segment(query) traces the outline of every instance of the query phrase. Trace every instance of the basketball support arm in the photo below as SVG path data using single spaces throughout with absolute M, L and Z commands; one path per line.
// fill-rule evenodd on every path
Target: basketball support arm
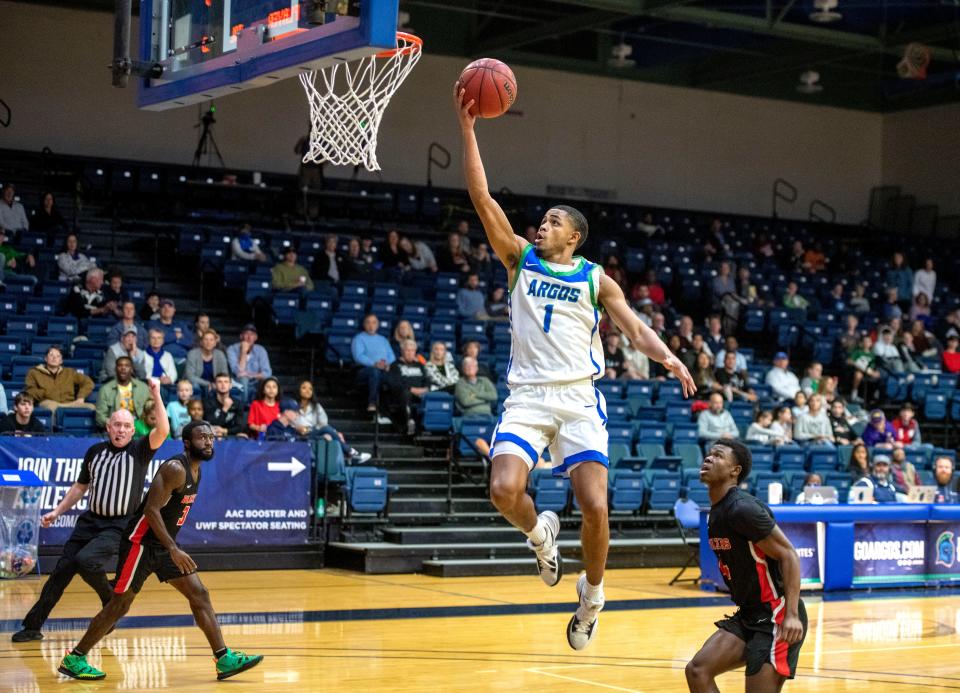
M 163 73 L 163 66 L 159 63 L 135 60 L 130 57 L 130 36 L 132 19 L 132 0 L 116 0 L 115 9 L 114 48 L 114 57 L 110 66 L 112 73 L 112 82 L 115 87 L 126 88 L 130 74 L 141 77 L 159 78 Z M 150 21 L 149 17 L 141 17 L 141 21 Z

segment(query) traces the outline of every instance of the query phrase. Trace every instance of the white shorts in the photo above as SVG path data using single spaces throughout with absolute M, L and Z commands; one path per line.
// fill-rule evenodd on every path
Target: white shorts
M 602 394 L 589 379 L 580 382 L 557 385 L 526 385 L 514 387 L 504 404 L 504 410 L 494 432 L 491 457 L 506 454 L 516 455 L 525 460 L 531 470 L 545 449 L 549 448 L 553 466 L 553 475 L 568 476 L 570 470 L 583 462 L 592 461 L 609 467 L 606 404 Z

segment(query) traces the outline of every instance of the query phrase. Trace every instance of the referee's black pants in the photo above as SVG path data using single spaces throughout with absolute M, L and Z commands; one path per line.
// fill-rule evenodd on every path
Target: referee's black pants
M 128 523 L 129 517 L 103 517 L 88 511 L 78 516 L 74 531 L 64 546 L 62 555 L 44 586 L 38 600 L 23 620 L 23 628 L 29 630 L 40 630 L 74 576 L 79 573 L 83 580 L 95 590 L 105 606 L 111 599 L 112 591 L 105 572 L 116 567 L 116 557 L 123 532 Z

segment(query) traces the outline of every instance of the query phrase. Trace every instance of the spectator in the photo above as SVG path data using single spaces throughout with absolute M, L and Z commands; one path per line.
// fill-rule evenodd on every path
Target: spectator
M 798 286 L 795 282 L 791 281 L 788 285 L 783 298 L 783 307 L 790 309 L 798 309 L 806 311 L 809 306 L 809 301 L 798 293 Z
M 941 342 L 945 342 L 948 337 L 952 335 L 960 336 L 960 307 L 949 312 L 939 323 L 937 334 Z
M 846 471 L 850 474 L 851 483 L 855 483 L 862 478 L 870 475 L 868 448 L 862 443 L 856 443 L 851 451 Z
M 204 397 L 212 389 L 215 373 L 224 372 L 229 368 L 227 358 L 224 353 L 216 348 L 220 336 L 213 329 L 208 329 L 203 335 L 200 346 L 190 350 L 187 355 L 184 377 L 190 381 L 196 390 Z
M 463 376 L 457 381 L 454 394 L 457 407 L 462 416 L 487 415 L 492 415 L 494 406 L 499 398 L 494 384 L 487 378 L 478 374 L 478 362 L 474 357 L 466 356 L 462 362 Z
M 500 286 L 493 286 L 490 290 L 485 306 L 485 308 L 488 319 L 498 321 L 506 321 L 509 317 L 509 305 L 504 287 Z
M 814 361 L 807 366 L 805 377 L 801 380 L 800 385 L 801 389 L 807 397 L 819 391 L 822 378 L 823 378 L 823 367 L 821 363 Z
M 442 391 L 452 395 L 459 378 L 459 373 L 448 356 L 446 345 L 440 341 L 436 341 L 432 344 L 430 357 L 425 367 L 426 374 L 431 391 Z
M 144 403 L 141 416 L 135 420 L 133 438 L 136 439 L 149 435 L 157 424 L 156 402 L 151 398 Z M 167 439 L 170 439 L 170 434 L 168 433 Z
M 241 328 L 238 342 L 227 347 L 227 356 L 230 370 L 236 380 L 244 391 L 244 399 L 249 400 L 261 382 L 265 379 L 272 376 L 272 369 L 267 351 L 261 346 L 256 343 L 258 339 L 258 333 L 255 324 L 249 323 Z
M 102 289 L 105 302 L 114 306 L 113 314 L 119 319 L 122 318 L 122 307 L 125 302 L 129 300 L 129 293 L 123 286 L 123 277 L 121 273 L 117 271 L 110 272 L 109 278 L 106 284 Z
M 865 390 L 871 391 L 865 393 L 865 398 L 872 399 L 871 393 L 878 383 L 881 375 L 876 366 L 876 360 L 872 350 L 872 341 L 869 335 L 863 335 L 860 342 L 860 346 L 852 351 L 848 357 L 846 362 L 851 374 L 851 387 L 850 402 L 861 402 L 865 399 L 859 395 L 860 385 L 865 383 Z
M 845 288 L 843 282 L 836 282 L 831 290 L 824 300 L 823 305 L 824 309 L 841 313 L 847 310 L 847 304 L 845 296 Z
M 269 425 L 280 415 L 280 404 L 281 394 L 279 383 L 276 378 L 271 376 L 260 381 L 256 397 L 250 406 L 247 419 L 248 427 L 256 437 L 260 433 L 265 434 Z
M 119 341 L 113 344 L 106 350 L 100 377 L 101 382 L 105 381 L 116 376 L 116 361 L 121 357 L 126 357 L 130 359 L 134 369 L 135 377 L 142 379 L 146 379 L 146 364 L 145 353 L 137 345 L 137 329 L 133 327 L 128 327 Z
M 937 274 L 934 268 L 934 260 L 931 258 L 926 258 L 923 269 L 917 270 L 914 274 L 913 287 L 912 292 L 914 297 L 923 294 L 930 300 L 934 299 L 937 282 Z
M 481 346 L 479 341 L 470 339 L 463 344 L 461 355 L 460 366 L 461 376 L 463 373 L 462 363 L 465 358 L 469 357 L 478 361 L 478 375 L 488 379 L 493 380 L 492 374 L 486 364 L 480 362 L 480 358 Z M 422 362 L 425 364 L 425 360 Z
M 360 381 L 367 389 L 367 412 L 376 412 L 378 408 L 378 402 L 380 387 L 390 366 L 396 359 L 387 339 L 378 333 L 379 321 L 375 315 L 369 313 L 363 320 L 363 330 L 354 337 L 351 346 L 351 351 L 354 362 L 362 367 L 357 375 Z
M 615 255 L 609 255 L 604 265 L 604 273 L 623 289 L 626 285 L 627 278 L 626 273 L 620 265 L 619 258 Z
M 855 350 L 859 347 L 862 335 L 859 329 L 859 320 L 856 315 L 850 314 L 846 316 L 844 329 L 837 337 L 837 344 L 845 360 Z
M 913 294 L 914 279 L 913 272 L 907 264 L 903 253 L 898 251 L 893 254 L 891 265 L 886 274 L 886 286 L 891 287 L 896 289 L 896 300 L 908 306 L 911 301 Z
M 834 437 L 829 417 L 823 408 L 822 397 L 815 392 L 809 399 L 807 412 L 797 418 L 794 428 L 794 440 L 803 443 L 821 444 L 834 442 Z
M 400 246 L 400 237 L 397 230 L 391 229 L 387 234 L 385 245 L 380 249 L 379 256 L 380 263 L 384 269 L 391 269 L 406 270 L 409 264 L 407 254 Z
M 773 367 L 767 373 L 765 379 L 766 384 L 771 387 L 774 397 L 780 400 L 792 400 L 800 389 L 800 384 L 796 375 L 788 369 L 789 359 L 785 352 L 780 351 L 775 354 L 773 360 Z
M 680 319 L 677 331 L 677 333 L 681 338 L 682 348 L 691 348 L 694 331 L 693 328 L 693 321 L 691 317 L 687 315 L 683 315 Z
M 252 226 L 248 223 L 244 223 L 240 228 L 238 234 L 231 242 L 231 259 L 252 262 L 265 262 L 268 260 L 267 256 L 260 247 L 260 241 L 252 236 Z
M 485 300 L 483 292 L 479 287 L 479 276 L 472 271 L 467 277 L 463 285 L 459 290 L 457 294 L 457 309 L 460 317 L 468 319 L 485 319 L 488 317 L 485 310 Z
M 897 496 L 897 492 L 890 479 L 890 458 L 884 454 L 879 454 L 874 457 L 871 467 L 871 474 L 863 477 L 853 484 L 853 488 L 865 487 L 873 489 L 873 502 L 877 504 L 894 503 L 900 502 Z
M 371 454 L 366 452 L 362 453 L 353 448 L 347 443 L 343 434 L 330 425 L 327 414 L 316 398 L 312 382 L 304 379 L 298 386 L 297 416 L 293 424 L 302 435 L 322 437 L 329 441 L 335 441 L 340 445 L 345 460 L 354 464 L 362 464 L 371 458 Z
M 109 317 L 114 315 L 117 305 L 106 301 L 102 290 L 103 286 L 103 271 L 95 267 L 87 271 L 84 283 L 75 285 L 72 289 L 66 301 L 66 311 L 79 319 L 87 319 L 95 317 Z
M 191 399 L 187 405 L 187 409 L 190 421 L 195 422 L 204 421 L 204 411 L 203 402 L 198 399 Z
M 913 303 L 909 315 L 910 322 L 920 321 L 925 325 L 931 324 L 931 315 L 930 300 L 926 293 L 921 292 L 914 295 Z
M 465 273 L 469 273 L 471 269 L 469 262 L 461 243 L 461 236 L 456 233 L 450 233 L 447 238 L 447 244 L 438 251 L 436 259 L 439 272 Z
M 833 401 L 830 406 L 829 420 L 835 443 L 839 445 L 851 445 L 858 439 L 852 428 L 846 412 L 845 402 L 838 398 Z
M 722 389 L 725 399 L 732 402 L 734 398 L 753 402 L 757 401 L 758 397 L 752 388 L 748 386 L 748 375 L 746 370 L 736 370 L 737 351 L 729 351 L 725 353 L 722 368 L 716 370 L 715 381 Z
M 785 269 L 791 272 L 800 273 L 804 271 L 805 250 L 801 240 L 794 240 L 789 251 L 788 251 L 785 263 Z
M 51 346 L 47 349 L 43 363 L 28 370 L 25 381 L 25 390 L 40 407 L 53 411 L 62 406 L 95 409 L 95 405 L 83 401 L 93 392 L 94 384 L 89 377 L 71 368 L 63 366 L 63 354 L 59 346 Z
M 773 413 L 769 410 L 762 410 L 756 414 L 754 422 L 748 427 L 745 438 L 747 443 L 754 443 L 762 445 L 778 445 L 783 444 L 784 440 L 776 429 L 772 428 L 773 418 Z
M 434 273 L 438 271 L 437 263 L 434 254 L 428 245 L 422 241 L 417 240 L 413 240 L 406 236 L 400 238 L 399 246 L 401 251 L 406 254 L 408 263 L 411 270 L 420 271 L 426 271 Z
M 373 239 L 368 236 L 366 236 L 361 239 L 361 247 L 360 256 L 362 260 L 367 266 L 372 267 L 375 263 L 377 258 L 378 252 L 373 243 Z
M 101 429 L 105 429 L 108 420 L 113 413 L 122 409 L 130 412 L 135 418 L 142 415 L 145 403 L 151 399 L 150 389 L 145 382 L 134 377 L 134 371 L 133 364 L 130 358 L 122 356 L 116 360 L 115 373 L 115 378 L 102 385 L 98 393 L 95 407 L 97 424 Z
M 273 290 L 281 292 L 300 291 L 314 291 L 314 284 L 307 270 L 301 265 L 297 264 L 297 251 L 291 246 L 285 249 L 282 262 L 277 263 L 271 270 L 271 285 Z
M 887 421 L 881 409 L 876 409 L 871 412 L 869 420 L 869 424 L 863 432 L 862 437 L 864 444 L 871 448 L 875 447 L 892 448 L 896 440 L 896 433 L 891 424 Z
M 325 239 L 323 251 L 315 258 L 312 268 L 312 275 L 317 277 L 320 280 L 326 280 L 338 285 L 343 278 L 342 275 L 345 262 L 343 258 L 338 256 L 338 248 L 339 240 L 337 234 L 328 234 Z
M 862 314 L 870 312 L 870 306 L 869 299 L 865 296 L 866 288 L 863 283 L 858 282 L 854 286 L 852 294 L 849 300 L 850 309 L 857 313 Z
M 649 379 L 650 375 L 650 368 L 649 359 L 643 351 L 633 348 L 626 336 L 621 335 L 622 347 L 626 366 L 635 379 Z
M 239 438 L 246 438 L 242 404 L 234 400 L 231 395 L 232 382 L 229 374 L 225 372 L 215 374 L 213 391 L 204 402 L 204 418 L 213 426 L 216 436 L 220 439 L 230 436 L 235 436 Z
M 160 330 L 164 336 L 164 345 L 171 353 L 175 359 L 182 360 L 185 356 L 188 349 L 192 347 L 192 330 L 185 324 L 176 318 L 176 307 L 173 300 L 166 298 L 159 302 L 159 317 L 149 324 L 149 328 Z
M 358 280 L 363 281 L 369 279 L 372 273 L 372 264 L 367 262 L 362 253 L 360 241 L 356 238 L 351 238 L 348 242 L 348 251 L 346 257 L 343 258 L 341 276 L 343 280 Z
M 807 272 L 814 273 L 824 271 L 827 263 L 827 259 L 821 244 L 817 242 L 809 249 L 805 251 L 803 263 L 804 268 Z
M 76 233 L 69 233 L 65 238 L 61 251 L 56 257 L 59 273 L 59 280 L 75 283 L 81 282 L 84 274 L 90 270 L 96 267 L 96 262 L 80 251 L 78 237 Z
M 739 352 L 739 344 L 737 338 L 730 334 L 724 341 L 724 348 L 714 352 L 713 351 L 715 368 L 722 368 L 728 351 L 735 354 L 735 367 L 737 371 L 746 371 L 748 368 L 747 359 L 743 354 Z
M 960 345 L 960 337 L 952 334 L 946 339 L 946 347 L 942 354 L 942 361 L 944 370 L 949 373 L 956 373 L 960 372 L 960 352 L 958 352 L 958 345 Z
M 0 228 L 16 232 L 29 229 L 29 222 L 24 207 L 15 197 L 15 187 L 13 183 L 7 182 L 3 187 L 0 197 Z
M 458 235 L 460 242 L 460 246 L 463 252 L 469 255 L 472 248 L 472 244 L 469 235 L 470 229 L 469 222 L 463 219 L 458 222 L 456 229 L 456 234 Z
M 936 457 L 934 464 L 934 476 L 937 487 L 934 503 L 939 504 L 956 504 L 960 503 L 960 496 L 953 486 L 953 461 L 950 457 L 944 456 Z M 0 431 L 2 431 L 2 425 L 0 425 Z
M 147 376 L 159 379 L 162 384 L 173 384 L 177 378 L 177 369 L 172 355 L 164 349 L 164 335 L 161 329 L 150 329 L 148 333 L 148 345 L 144 350 L 144 363 Z
M 771 430 L 775 432 L 776 437 L 782 440 L 783 444 L 793 443 L 793 430 L 794 424 L 792 410 L 789 406 L 782 406 L 776 410 L 776 414 L 774 422 L 770 426 Z
M 888 287 L 885 291 L 885 301 L 881 307 L 881 321 L 888 322 L 894 319 L 899 319 L 903 317 L 903 312 L 898 300 L 898 291 L 896 287 Z
M 144 300 L 144 304 L 139 311 L 139 316 L 141 320 L 147 323 L 157 320 L 159 318 L 160 304 L 160 296 L 155 292 L 148 292 Z
M 36 261 L 32 254 L 20 252 L 7 242 L 9 239 L 4 229 L 0 226 L 0 256 L 2 260 L 0 264 L 0 279 L 2 279 L 5 272 L 23 277 L 35 285 L 37 281 L 36 277 L 29 273 L 36 267 Z M 0 209 L 4 204 L 0 202 Z
M 705 344 L 709 352 L 712 356 L 716 357 L 724 350 L 726 341 L 722 331 L 722 323 L 720 315 L 716 314 L 711 314 L 708 319 L 708 330 L 707 334 L 704 338 Z M 722 359 L 717 362 L 718 367 L 722 363 Z
M 34 414 L 34 404 L 30 395 L 25 392 L 19 392 L 14 398 L 14 409 L 0 418 L 0 435 L 8 435 L 12 434 L 18 436 L 31 433 L 46 433 L 47 430 L 39 419 Z
M 919 485 L 918 476 L 914 465 L 906 459 L 906 451 L 901 447 L 892 449 L 891 458 L 890 479 L 898 493 L 907 495 L 912 487 Z
M 838 500 L 835 496 L 826 501 L 819 492 L 815 491 L 808 496 L 807 489 L 812 487 L 814 488 L 822 486 L 823 481 L 821 477 L 818 473 L 812 472 L 806 475 L 804 479 L 804 489 L 797 496 L 795 500 L 795 504 L 810 504 L 814 505 L 829 504 L 837 504 Z
M 721 390 L 721 386 L 716 380 L 714 374 L 714 370 L 712 361 L 706 353 L 701 351 L 697 356 L 691 374 L 697 389 L 696 398 L 703 400 L 707 399 Z
M 401 346 L 400 358 L 391 365 L 387 379 L 392 416 L 397 424 L 405 427 L 407 434 L 412 436 L 416 431 L 416 423 L 413 417 L 413 406 L 430 390 L 425 368 L 417 359 L 417 344 L 412 340 L 406 340 Z
M 791 409 L 795 421 L 800 416 L 807 413 L 809 410 L 807 404 L 807 398 L 801 389 L 794 395 L 794 403 Z
M 905 372 L 904 364 L 897 347 L 893 342 L 894 332 L 888 327 L 883 327 L 879 333 L 879 338 L 873 346 L 872 350 L 875 358 L 875 365 L 879 370 L 888 374 L 898 375 Z
M 826 375 L 819 380 L 818 392 L 823 398 L 825 406 L 830 405 L 838 396 L 838 377 L 831 375 Z
M 723 310 L 725 297 L 736 294 L 736 286 L 730 262 L 726 261 L 721 261 L 717 275 L 713 279 L 711 284 L 712 308 L 715 310 Z
M 742 265 L 738 268 L 737 277 L 737 288 L 736 297 L 741 306 L 750 306 L 758 303 L 760 299 L 758 292 L 757 286 L 752 282 L 750 269 L 746 265 Z
M 32 230 L 39 232 L 46 232 L 48 235 L 67 228 L 67 224 L 56 205 L 54 197 L 51 192 L 46 192 L 42 195 L 41 202 L 41 207 L 37 209 L 30 223 Z
M 470 252 L 468 258 L 473 270 L 484 276 L 490 275 L 493 267 L 493 261 L 487 243 L 483 242 L 479 242 Z
M 268 425 L 265 431 L 265 437 L 269 440 L 294 441 L 302 438 L 307 434 L 307 430 L 296 425 L 299 410 L 295 399 L 285 398 L 280 402 L 278 416 Z
M 392 346 L 395 354 L 399 355 L 403 342 L 407 340 L 412 340 L 416 343 L 416 335 L 412 325 L 408 320 L 402 319 L 396 323 L 392 337 Z M 418 354 L 417 357 L 421 364 L 425 364 L 426 360 L 422 355 Z
M 709 262 L 718 256 L 723 257 L 729 254 L 729 250 L 723 232 L 723 223 L 718 219 L 713 219 L 709 228 L 706 233 L 703 248 L 704 257 Z
M 121 304 L 121 312 L 119 321 L 112 327 L 108 335 L 108 343 L 113 344 L 120 341 L 123 336 L 127 331 L 132 329 L 136 335 L 136 343 L 139 348 L 144 348 L 148 343 L 146 327 L 137 319 L 135 304 L 129 300 Z
M 211 324 L 209 315 L 201 312 L 196 314 L 193 325 L 192 340 L 192 348 L 200 347 L 203 335 L 207 330 L 211 329 Z M 217 345 L 221 349 L 220 344 L 219 336 L 218 334 Z
M 895 438 L 896 442 L 904 446 L 914 446 L 922 444 L 919 424 L 915 416 L 915 412 L 913 406 L 909 403 L 905 403 L 900 406 L 899 416 L 893 420 L 892 425 L 895 432 Z
M 606 335 L 604 343 L 605 377 L 615 380 L 621 378 L 625 373 L 624 356 L 620 347 L 620 335 L 612 331 Z
M 166 410 L 172 435 L 174 439 L 179 439 L 182 429 L 191 419 L 186 405 L 193 399 L 194 389 L 190 380 L 186 379 L 181 379 L 176 384 L 177 398 L 167 403 Z
M 717 440 L 735 439 L 739 437 L 739 432 L 736 424 L 731 414 L 725 410 L 723 397 L 718 393 L 712 393 L 709 399 L 709 408 L 701 412 L 698 418 L 698 436 L 701 442 L 713 442 Z

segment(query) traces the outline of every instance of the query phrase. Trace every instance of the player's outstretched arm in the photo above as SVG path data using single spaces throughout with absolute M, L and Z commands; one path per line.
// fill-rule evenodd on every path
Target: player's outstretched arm
M 173 539 L 167 531 L 161 514 L 161 510 L 169 500 L 174 490 L 182 487 L 186 481 L 186 471 L 181 463 L 175 460 L 171 460 L 161 465 L 156 476 L 151 484 L 144 507 L 144 515 L 152 531 L 161 545 L 169 551 L 172 559 L 182 573 L 186 574 L 196 570 L 196 564 L 186 553 L 179 549 Z
M 803 625 L 798 616 L 798 609 L 801 579 L 800 574 L 800 563 L 798 555 L 788 538 L 782 532 L 779 527 L 775 526 L 771 534 L 761 541 L 756 542 L 756 546 L 762 550 L 765 555 L 777 560 L 780 566 L 784 585 L 786 614 L 778 632 L 778 639 L 792 644 L 800 642 L 804 634 Z
M 149 378 L 148 385 L 153 399 L 156 405 L 155 409 L 157 422 L 156 425 L 149 435 L 149 440 L 151 449 L 155 450 L 159 449 L 170 433 L 169 419 L 162 401 L 160 381 L 154 378 Z
M 659 337 L 635 315 L 628 304 L 620 286 L 604 274 L 600 274 L 600 287 L 598 300 L 633 346 L 641 351 L 649 358 L 661 364 L 678 378 L 682 386 L 685 397 L 689 397 L 696 393 L 697 389 L 689 372 L 682 362 L 673 354 Z
M 515 235 L 507 217 L 500 206 L 489 193 L 488 185 L 474 130 L 476 117 L 469 114 L 469 108 L 474 102 L 463 103 L 464 90 L 455 83 L 453 97 L 461 129 L 463 144 L 463 161 L 464 173 L 470 198 L 480 218 L 490 244 L 496 254 L 510 272 L 517 266 L 526 241 Z

